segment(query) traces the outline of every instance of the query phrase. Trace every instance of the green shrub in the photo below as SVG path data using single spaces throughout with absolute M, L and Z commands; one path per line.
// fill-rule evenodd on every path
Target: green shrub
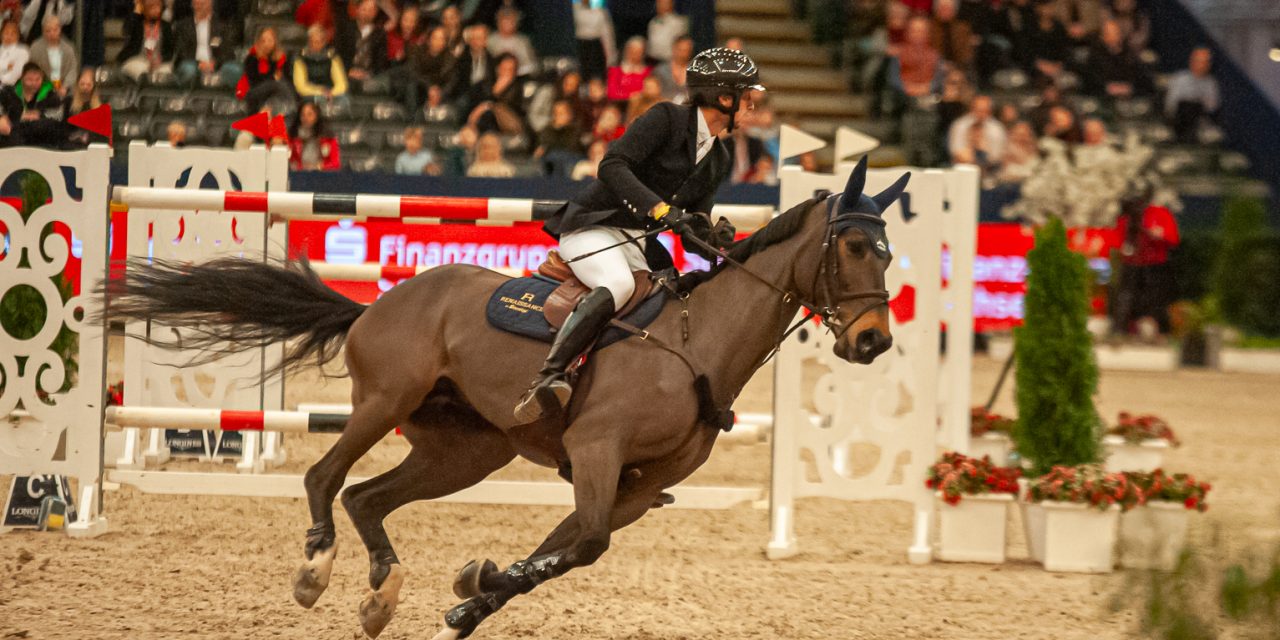
M 1280 336 L 1280 288 L 1276 284 L 1280 279 L 1280 242 L 1267 225 L 1267 213 L 1260 199 L 1234 196 L 1225 203 L 1221 227 L 1221 246 L 1217 254 L 1213 272 L 1212 301 L 1211 308 L 1217 309 L 1222 320 L 1247 334 L 1267 336 Z
M 1018 427 L 1015 432 L 1017 450 L 1033 463 L 1032 476 L 1046 473 L 1054 466 L 1072 466 L 1099 461 L 1101 422 L 1093 404 L 1098 378 L 1091 337 L 1086 326 L 1090 305 L 1087 292 L 1089 273 L 1084 257 L 1068 249 L 1065 227 L 1059 219 L 1052 218 L 1037 232 L 1035 246 L 1026 257 L 1029 270 L 1024 307 L 1024 325 L 1015 330 L 1016 402 L 1018 409 Z

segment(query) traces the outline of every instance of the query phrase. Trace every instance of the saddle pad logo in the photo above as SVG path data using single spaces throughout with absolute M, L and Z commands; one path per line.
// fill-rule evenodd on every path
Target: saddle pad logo
M 536 303 L 540 301 L 538 294 L 534 292 L 525 292 L 519 296 L 519 299 L 514 298 L 510 295 L 498 295 L 498 302 L 506 309 L 517 313 L 524 314 L 531 312 L 539 313 L 543 313 L 543 306 Z

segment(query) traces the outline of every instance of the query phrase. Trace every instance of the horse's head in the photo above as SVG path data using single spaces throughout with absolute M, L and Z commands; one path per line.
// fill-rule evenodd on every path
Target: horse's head
M 883 214 L 901 195 L 910 177 L 908 172 L 880 194 L 868 196 L 863 193 L 868 162 L 864 156 L 851 174 L 843 193 L 828 198 L 828 233 L 815 290 L 818 303 L 829 308 L 828 321 L 836 333 L 835 354 L 846 361 L 868 364 L 893 344 L 889 325 L 885 274 L 892 260 Z

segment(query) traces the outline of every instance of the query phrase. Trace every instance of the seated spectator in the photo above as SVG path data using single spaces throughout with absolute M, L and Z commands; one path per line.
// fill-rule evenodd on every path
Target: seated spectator
M 455 96 L 459 82 L 459 73 L 458 62 L 448 47 L 447 35 L 443 26 L 437 26 L 430 29 L 425 46 L 415 46 L 409 53 L 408 69 L 410 74 L 407 79 L 406 110 L 411 113 L 420 109 L 425 99 L 426 88 L 430 86 L 438 87 L 448 99 Z
M 1013 124 L 1009 130 L 1008 142 L 996 178 L 1000 183 L 1018 183 L 1029 177 L 1039 157 L 1038 145 L 1035 133 L 1029 122 L 1021 120 Z
M 517 75 L 518 66 L 517 59 L 512 54 L 503 54 L 496 63 L 495 80 L 491 86 L 481 87 L 471 100 L 475 105 L 467 119 L 468 124 L 477 128 L 480 133 L 499 131 L 505 134 L 514 135 L 524 134 L 527 130 L 524 108 L 524 80 Z
M 619 109 L 613 104 L 607 104 L 601 112 L 594 125 L 592 132 L 592 139 L 610 143 L 621 137 L 625 130 L 622 121 L 622 115 Z
M 441 150 L 441 162 L 444 168 L 444 174 L 451 176 L 465 176 L 471 164 L 475 158 L 476 143 L 479 135 L 475 128 L 469 125 L 464 125 L 448 141 Z
M 945 151 L 947 147 L 952 124 L 967 112 L 973 99 L 973 91 L 964 72 L 958 69 L 950 69 L 946 74 L 936 111 L 938 137 Z M 944 157 L 950 154 L 944 153 Z
M 553 105 L 551 123 L 539 135 L 539 143 L 533 154 L 533 158 L 542 160 L 545 175 L 556 177 L 568 177 L 574 165 L 583 158 L 582 133 L 569 102 L 564 100 L 557 100 Z
M 734 131 L 725 137 L 723 139 L 732 163 L 730 178 L 731 183 L 737 184 L 749 181 L 751 173 L 760 157 L 764 154 L 764 148 L 761 141 L 747 135 L 744 127 L 735 127 Z
M 1036 7 L 1036 20 L 1032 26 L 1027 44 L 1027 58 L 1030 65 L 1028 71 L 1033 74 L 1056 79 L 1063 71 L 1069 55 L 1070 41 L 1064 25 L 1058 20 L 1055 6 L 1047 0 L 1038 0 Z
M 294 88 L 300 98 L 314 100 L 347 100 L 348 83 L 346 73 L 341 59 L 333 49 L 328 46 L 328 34 L 318 25 L 313 25 L 307 29 L 307 45 L 293 62 L 292 76 Z
M 596 178 L 599 164 L 605 156 L 607 149 L 607 143 L 601 140 L 596 140 L 588 147 L 586 159 L 579 161 L 573 168 L 570 178 L 576 181 Z
M 1010 102 L 1006 102 L 997 107 L 997 120 L 1005 127 L 1006 131 L 1010 130 L 1014 124 L 1021 120 L 1022 117 L 1016 104 Z
M 940 52 L 944 59 L 951 63 L 952 67 L 968 74 L 972 72 L 975 49 L 974 44 L 975 34 L 971 24 L 958 16 L 958 0 L 935 0 L 933 8 L 933 20 L 931 26 L 931 45 Z
M 174 120 L 166 127 L 166 139 L 169 145 L 174 148 L 181 148 L 187 146 L 187 141 L 188 130 L 186 124 L 180 120 Z
M 997 39 L 996 47 L 1006 52 L 1009 60 L 1027 70 L 1032 69 L 1031 48 L 1030 44 L 1037 21 L 1036 11 L 1031 0 L 1009 0 L 998 11 L 993 31 Z
M 43 37 L 30 46 L 30 61 L 35 62 L 43 69 L 60 95 L 65 96 L 74 83 L 79 71 L 78 59 L 74 47 L 63 39 L 62 24 L 56 15 L 49 15 L 44 20 Z
M 0 25 L 0 88 L 17 85 L 22 75 L 22 70 L 31 57 L 28 46 L 21 42 L 21 36 L 18 22 L 11 20 Z
M 444 27 L 450 50 L 456 58 L 461 58 L 466 46 L 462 24 L 461 12 L 457 4 L 448 4 L 440 12 L 440 25 Z
M 75 9 L 77 2 L 73 0 L 29 0 L 23 10 L 21 17 L 21 30 L 24 44 L 31 45 L 42 35 L 43 21 L 50 16 L 58 18 L 61 25 L 66 26 L 71 25 L 75 15 Z
M 1111 20 L 1115 20 L 1120 27 L 1126 45 L 1131 51 L 1140 52 L 1147 48 L 1150 32 L 1150 21 L 1137 5 L 1137 0 L 1112 0 L 1109 15 Z
M 1067 34 L 1073 45 L 1078 46 L 1088 45 L 1098 35 L 1103 18 L 1103 2 L 1099 0 L 1053 0 L 1058 20 L 1064 25 Z
M 518 63 L 518 75 L 523 76 L 528 76 L 538 71 L 538 56 L 527 36 L 517 31 L 520 14 L 515 8 L 505 7 L 497 12 L 497 31 L 488 37 L 487 46 L 489 53 L 496 58 L 506 54 L 514 56 Z
M 339 142 L 328 132 L 324 118 L 316 104 L 305 100 L 300 105 L 289 134 L 290 164 L 292 170 L 321 171 L 334 171 L 341 168 Z
M 616 44 L 612 19 L 606 7 L 592 7 L 590 0 L 581 0 L 573 4 L 573 13 L 579 65 L 585 78 L 604 78 L 607 68 L 613 65 L 617 57 Z
M 160 71 L 172 71 L 175 43 L 170 23 L 162 18 L 164 7 L 163 0 L 140 0 L 135 6 L 135 10 L 126 18 L 125 27 L 126 41 L 117 58 L 123 73 L 135 81 L 145 74 Z
M 656 0 L 656 15 L 649 21 L 647 31 L 647 55 L 655 64 L 671 60 L 673 46 L 676 39 L 689 33 L 689 18 L 675 13 L 674 0 Z
M 452 126 L 457 124 L 457 112 L 452 103 L 446 101 L 443 91 L 439 87 L 432 85 L 427 88 L 427 98 L 422 110 L 424 122 L 435 124 L 446 124 Z
M 1001 160 L 1006 142 L 1006 130 L 993 116 L 993 104 L 990 96 L 980 95 L 971 100 L 969 112 L 959 118 L 952 124 L 948 136 L 948 149 L 953 163 L 974 163 L 980 160 L 982 164 L 992 165 L 998 164 Z
M 1141 65 L 1135 53 L 1128 48 L 1118 23 L 1113 20 L 1107 20 L 1102 24 L 1099 40 L 1090 46 L 1086 64 L 1085 89 L 1095 95 L 1122 98 L 1129 97 L 1137 93 L 1143 74 Z
M 644 78 L 641 90 L 628 100 L 625 125 L 628 126 L 656 104 L 664 101 L 661 84 L 657 78 L 652 75 Z
M 907 26 L 905 45 L 900 49 L 896 58 L 896 64 L 891 64 L 889 85 L 908 98 L 920 98 L 939 92 L 943 78 L 944 69 L 941 54 L 930 43 L 930 22 L 925 18 L 917 16 L 910 19 Z
M 1164 113 L 1173 129 L 1177 140 L 1184 143 L 1194 142 L 1201 120 L 1206 116 L 1216 113 L 1219 107 L 1219 91 L 1217 81 L 1210 73 L 1212 62 L 1212 53 L 1207 47 L 1198 47 L 1190 54 L 1188 69 L 1176 73 L 1170 80 L 1165 98 Z
M 883 67 L 887 45 L 887 14 L 890 4 L 890 0 L 850 0 L 849 5 L 850 18 L 840 51 L 842 66 L 849 71 L 849 86 L 856 92 L 874 92 L 874 80 Z
M 212 0 L 192 0 L 193 15 L 177 22 L 174 26 L 175 52 L 175 73 L 182 83 L 193 83 L 197 77 L 219 74 L 224 86 L 232 87 L 244 71 L 234 59 L 237 42 L 232 29 L 215 14 Z
M 1044 135 L 1045 128 L 1048 124 L 1050 113 L 1055 107 L 1066 107 L 1060 89 L 1054 81 L 1046 79 L 1042 81 L 1038 104 L 1029 112 L 1029 119 L 1035 130 L 1037 135 Z
M 760 184 L 770 186 L 776 186 L 778 182 L 776 170 L 776 164 L 772 155 L 766 152 L 761 154 L 752 169 L 745 178 L 744 182 L 748 184 Z
M 389 68 L 386 31 L 376 23 L 379 12 L 376 0 L 361 0 L 356 6 L 354 21 L 343 12 L 339 12 L 334 16 L 336 26 L 335 47 L 346 68 L 350 86 L 357 91 L 370 91 L 379 75 Z
M 291 103 L 296 99 L 292 87 L 285 75 L 288 68 L 288 57 L 278 45 L 277 34 L 273 27 L 268 26 L 261 29 L 243 64 L 243 74 L 236 86 L 236 95 L 238 99 L 245 101 L 251 113 L 259 111 L 269 100 L 276 99 Z
M 63 100 L 63 111 L 62 118 L 64 122 L 72 116 L 99 107 L 102 103 L 97 91 L 95 73 L 93 69 L 86 68 L 81 70 L 75 83 L 67 98 Z M 85 146 L 92 142 L 108 142 L 107 138 L 78 127 L 68 125 L 69 140 L 71 144 L 78 147 Z
M 1108 145 L 1108 134 L 1106 126 L 1102 120 L 1095 118 L 1089 118 L 1084 121 L 1082 131 L 1082 144 L 1085 146 L 1103 146 Z
M 394 172 L 399 175 L 439 175 L 441 169 L 434 161 L 433 154 L 423 146 L 423 130 L 419 127 L 409 127 L 404 134 L 404 149 L 396 158 Z
M 1072 110 L 1064 106 L 1055 106 L 1049 110 L 1049 118 L 1041 136 L 1054 138 L 1069 144 L 1079 144 L 1082 140 L 1082 135 L 1077 122 L 1075 114 Z
M 570 70 L 561 76 L 556 84 L 555 101 L 563 100 L 569 103 L 572 113 L 581 130 L 588 130 L 592 124 L 590 108 L 582 94 L 581 75 L 578 71 Z
M 421 22 L 421 15 L 420 6 L 413 4 L 407 4 L 401 11 L 394 28 L 387 32 L 388 61 L 393 66 L 405 64 L 412 49 L 425 44 L 425 31 Z
M 619 65 L 609 68 L 607 76 L 608 100 L 621 103 L 629 100 L 631 96 L 639 92 L 645 78 L 649 76 L 652 70 L 644 61 L 645 51 L 645 42 L 643 37 L 635 36 L 627 41 L 624 47 L 623 58 Z
M 460 75 L 458 93 L 464 96 L 472 96 L 483 87 L 493 83 L 495 58 L 489 52 L 487 47 L 488 27 L 482 23 L 468 27 L 464 32 L 466 47 L 458 62 Z
M 490 132 L 480 135 L 476 143 L 476 160 L 468 167 L 466 175 L 472 177 L 509 178 L 515 177 L 515 167 L 506 161 L 503 155 L 502 141 L 496 133 Z
M 676 39 L 672 46 L 672 54 L 669 60 L 657 64 L 653 69 L 652 74 L 660 83 L 662 97 L 682 105 L 687 100 L 686 79 L 686 70 L 693 54 L 693 40 L 690 36 L 684 35 Z
M 724 41 L 723 47 L 738 51 L 744 51 L 745 44 L 742 38 L 736 37 L 731 37 Z
M 35 63 L 29 62 L 24 65 L 18 84 L 0 89 L 0 146 L 33 146 L 58 147 L 66 140 L 66 131 L 61 120 L 62 114 L 61 99 L 42 69 Z
M 607 106 L 611 104 L 608 98 L 606 85 L 604 80 L 593 78 L 588 81 L 587 88 L 587 95 L 584 105 L 587 111 L 587 118 L 584 124 L 584 129 L 589 130 L 593 129 L 600 116 Z

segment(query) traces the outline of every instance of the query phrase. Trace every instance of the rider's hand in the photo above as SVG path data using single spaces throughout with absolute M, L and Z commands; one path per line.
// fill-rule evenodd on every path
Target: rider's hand
M 736 238 L 736 228 L 728 219 L 722 216 L 711 230 L 710 236 L 708 242 L 717 248 L 724 249 L 732 246 Z
M 695 220 L 695 214 L 690 213 L 679 207 L 672 206 L 668 206 L 664 203 L 656 206 L 653 215 L 654 219 L 666 225 L 674 232 L 681 233 L 689 229 Z

